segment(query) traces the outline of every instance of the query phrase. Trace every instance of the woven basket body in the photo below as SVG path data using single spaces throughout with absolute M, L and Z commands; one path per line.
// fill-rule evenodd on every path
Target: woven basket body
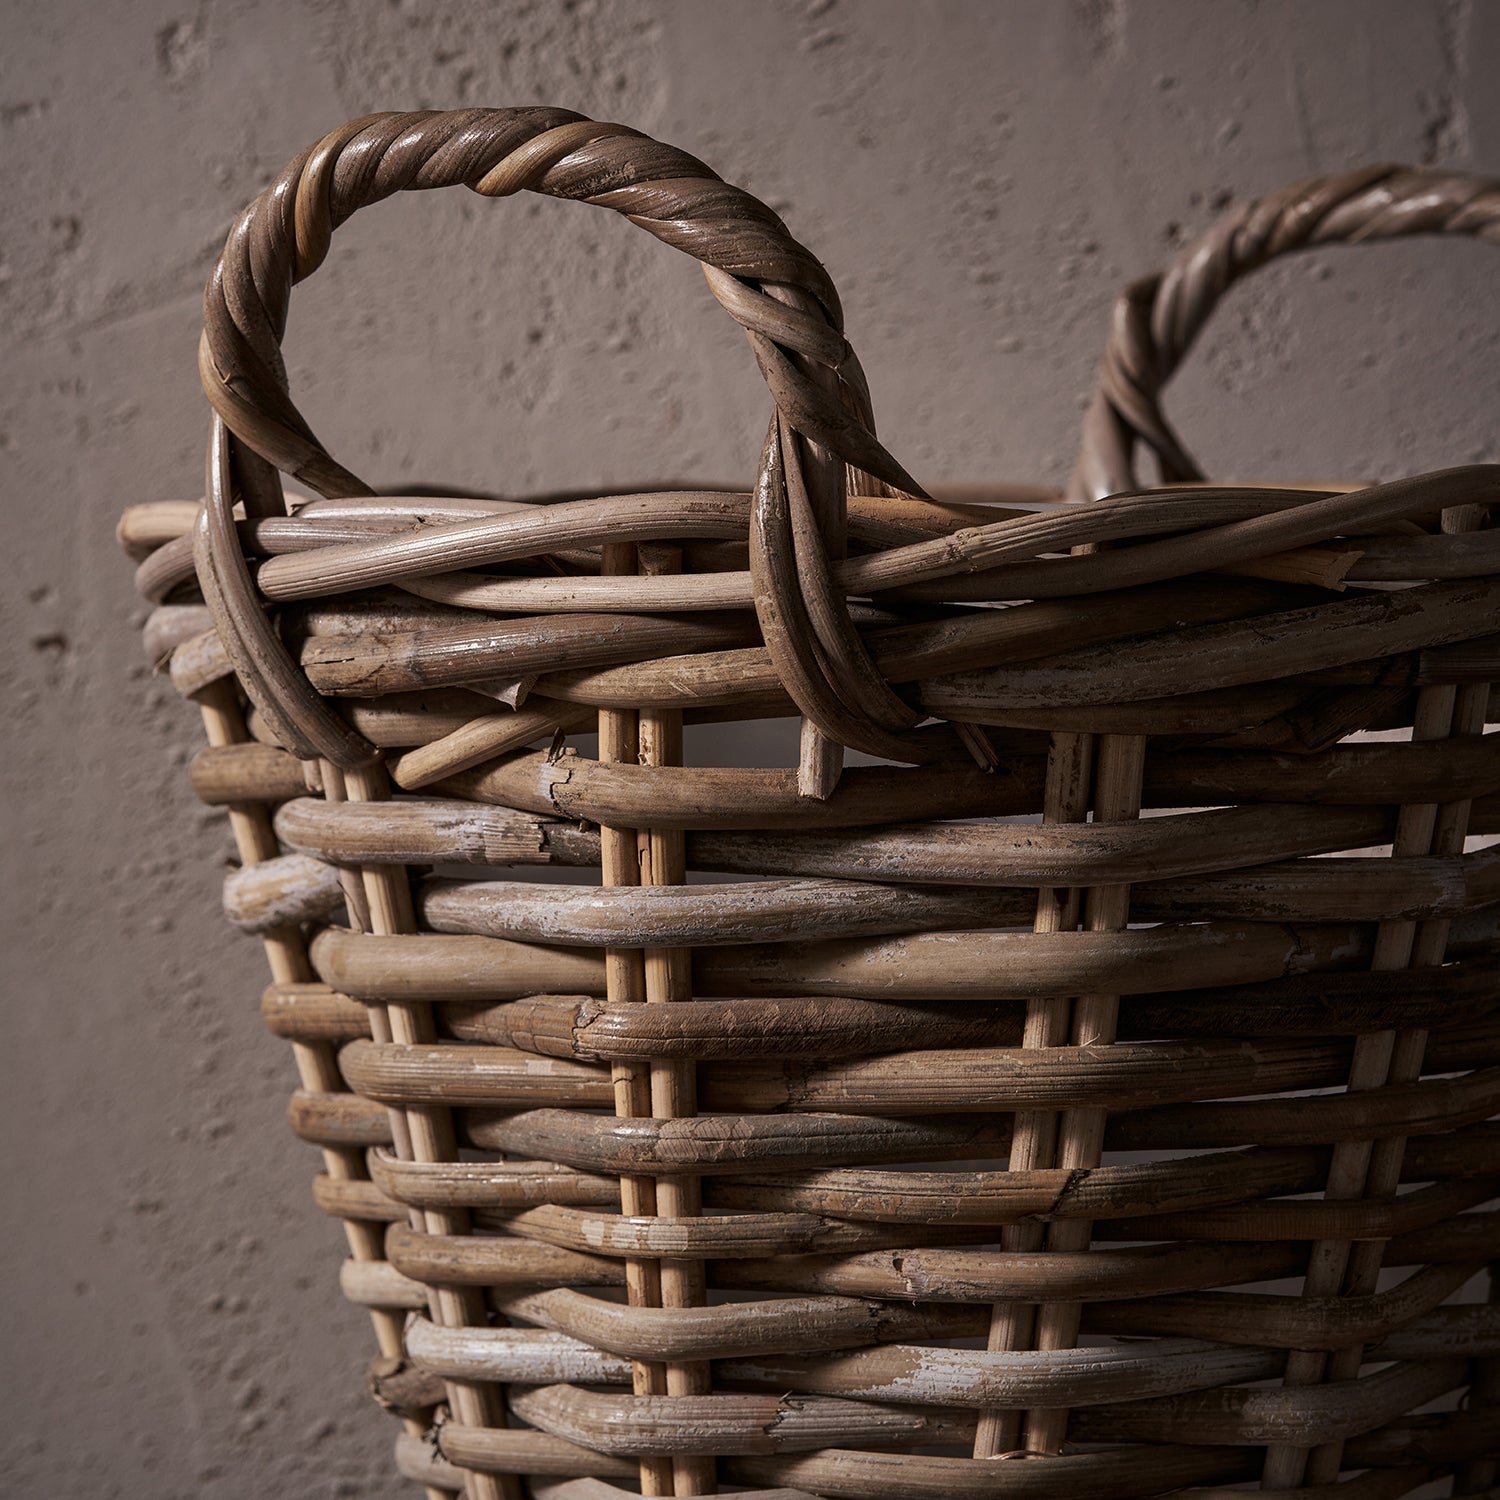
M 228 807 L 243 861 L 225 891 L 230 918 L 263 937 L 272 973 L 263 1011 L 297 1056 L 292 1128 L 324 1153 L 316 1200 L 347 1227 L 343 1288 L 374 1320 L 373 1394 L 398 1417 L 397 1463 L 432 1495 L 573 1497 L 750 1489 L 786 1497 L 1124 1497 L 1251 1488 L 1364 1498 L 1493 1491 L 1500 1445 L 1500 1319 L 1482 1274 L 1500 1255 L 1499 859 L 1500 751 L 1484 725 L 1500 650 L 1500 469 L 1476 466 L 1353 490 L 1208 486 L 1159 411 L 1158 394 L 1226 286 L 1279 252 L 1433 230 L 1500 238 L 1500 192 L 1484 181 L 1386 168 L 1305 184 L 1245 209 L 1121 301 L 1070 500 L 1022 491 L 930 499 L 875 440 L 864 383 L 824 270 L 768 210 L 671 147 L 554 109 L 368 117 L 301 155 L 238 221 L 208 292 L 201 369 L 215 411 L 206 501 L 136 507 L 121 527 L 155 611 L 148 644 L 203 713 L 209 744 L 192 767 L 199 796 Z M 352 211 L 401 189 L 464 184 L 492 197 L 529 189 L 609 207 L 704 264 L 711 290 L 748 333 L 775 411 L 751 489 L 612 495 L 551 503 L 376 496 L 325 452 L 293 406 L 278 349 L 291 293 Z M 787 716 L 802 720 L 798 763 L 776 770 L 684 764 L 684 729 Z M 1143 487 L 1132 468 L 1139 444 L 1155 451 L 1163 484 Z

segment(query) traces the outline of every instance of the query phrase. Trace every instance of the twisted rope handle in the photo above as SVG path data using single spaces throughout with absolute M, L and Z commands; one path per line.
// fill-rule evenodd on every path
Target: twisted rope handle
M 915 758 L 905 734 L 920 719 L 884 682 L 860 643 L 831 579 L 830 558 L 842 552 L 846 486 L 874 481 L 917 496 L 923 493 L 875 438 L 863 374 L 844 336 L 838 296 L 824 269 L 771 210 L 689 155 L 621 125 L 597 122 L 560 108 L 528 107 L 373 115 L 349 122 L 305 151 L 239 216 L 206 289 L 199 372 L 216 416 L 197 557 L 206 599 L 245 687 L 282 741 L 303 756 L 322 755 L 347 769 L 367 763 L 376 752 L 331 711 L 293 663 L 260 606 L 235 534 L 232 509 L 238 499 L 252 515 L 283 511 L 279 470 L 325 497 L 372 494 L 360 478 L 331 457 L 292 402 L 281 349 L 292 287 L 323 263 L 334 230 L 358 209 L 401 191 L 460 185 L 494 198 L 526 189 L 609 208 L 702 263 L 712 291 L 747 334 L 775 406 L 752 509 L 751 556 L 758 616 L 774 665 L 803 713 L 831 738 L 878 755 Z
M 1339 175 L 1308 179 L 1235 210 L 1183 250 L 1164 271 L 1136 282 L 1117 301 L 1096 392 L 1085 422 L 1081 454 L 1070 488 L 1071 498 L 1094 499 L 1138 487 L 1136 448 L 1142 444 L 1156 454 L 1164 483 L 1202 480 L 1205 475 L 1162 411 L 1161 395 L 1221 297 L 1240 278 L 1278 256 L 1330 244 L 1366 242 L 1433 233 L 1464 235 L 1500 242 L 1500 183 L 1488 178 L 1433 169 L 1378 165 Z

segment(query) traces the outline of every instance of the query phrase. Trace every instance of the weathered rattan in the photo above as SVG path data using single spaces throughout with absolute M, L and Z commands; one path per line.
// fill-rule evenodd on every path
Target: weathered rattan
M 370 1309 L 380 1346 L 370 1388 L 403 1422 L 396 1463 L 430 1493 L 577 1500 L 745 1487 L 793 1498 L 1213 1496 L 1245 1483 L 1300 1496 L 1397 1497 L 1451 1475 L 1452 1494 L 1494 1494 L 1500 1453 L 1500 1009 L 1500 851 L 1500 753 L 1485 714 L 1500 662 L 1500 466 L 1471 466 L 1353 490 L 1208 485 L 1160 411 L 1159 393 L 1227 286 L 1279 253 L 1429 231 L 1500 239 L 1500 186 L 1461 175 L 1384 167 L 1300 185 L 1238 211 L 1120 302 L 1070 501 L 1020 487 L 929 499 L 880 446 L 827 274 L 772 213 L 691 158 L 624 128 L 541 108 L 368 116 L 301 154 L 238 220 L 207 293 L 201 373 L 215 411 L 206 502 L 140 505 L 121 524 L 152 613 L 147 647 L 202 711 L 209 742 L 191 768 L 199 797 L 229 810 L 243 863 L 225 888 L 230 919 L 263 937 L 272 972 L 264 1017 L 297 1055 L 292 1129 L 324 1152 L 315 1198 L 347 1227 L 344 1293 Z M 293 406 L 279 350 L 292 285 L 316 269 L 344 218 L 396 190 L 460 184 L 493 197 L 528 189 L 609 207 L 702 262 L 713 294 L 746 330 L 775 405 L 755 487 L 535 501 L 378 496 L 326 453 Z M 800 763 L 785 770 L 684 765 L 683 724 L 802 716 Z M 599 871 L 596 885 L 490 878 L 517 864 Z M 1136 447 L 1159 458 L 1163 485 L 1141 487 Z M 281 473 L 320 498 L 283 500 Z

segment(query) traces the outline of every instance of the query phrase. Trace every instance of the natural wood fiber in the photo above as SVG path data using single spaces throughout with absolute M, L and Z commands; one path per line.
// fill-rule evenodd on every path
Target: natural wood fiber
M 133 505 L 119 531 L 150 613 L 146 653 L 201 710 L 209 741 L 190 766 L 197 797 L 228 812 L 241 856 L 223 892 L 230 922 L 261 937 L 271 966 L 261 1014 L 297 1058 L 291 1130 L 323 1153 L 313 1200 L 346 1227 L 342 1290 L 375 1321 L 371 1396 L 403 1422 L 395 1463 L 429 1494 L 574 1500 L 710 1495 L 720 1482 L 761 1500 L 1230 1496 L 1249 1484 L 1307 1500 L 1395 1500 L 1431 1484 L 1492 1494 L 1500 1461 L 1500 989 L 1500 750 L 1488 685 L 1500 676 L 1500 467 L 1472 465 L 1370 486 L 1209 484 L 1162 413 L 1161 393 L 1221 294 L 1243 273 L 1296 248 L 1437 231 L 1500 240 L 1500 186 L 1452 173 L 1384 167 L 1302 184 L 1239 209 L 1120 302 L 1069 499 L 1032 485 L 922 492 L 881 445 L 828 275 L 773 213 L 679 150 L 560 109 L 370 115 L 311 146 L 238 219 L 207 290 L 200 370 L 214 413 L 205 501 Z M 293 405 L 280 352 L 293 285 L 318 269 L 348 215 L 400 190 L 462 185 L 494 198 L 528 189 L 609 208 L 702 264 L 711 292 L 747 333 L 774 411 L 747 486 L 501 498 L 375 493 L 326 451 Z M 802 721 L 784 768 L 696 764 L 698 729 L 787 717 Z M 1136 476 L 1138 448 L 1158 459 L 1161 485 Z

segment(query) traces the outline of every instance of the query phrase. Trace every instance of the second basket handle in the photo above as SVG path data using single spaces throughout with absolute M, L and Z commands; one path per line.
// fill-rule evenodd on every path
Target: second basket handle
M 1300 182 L 1233 211 L 1188 246 L 1163 271 L 1133 284 L 1117 301 L 1097 387 L 1085 423 L 1081 453 L 1069 492 L 1074 499 L 1093 499 L 1140 487 L 1135 463 L 1138 444 L 1154 451 L 1165 483 L 1201 480 L 1204 474 L 1163 413 L 1160 396 L 1223 294 L 1241 277 L 1280 255 L 1337 243 L 1358 243 L 1431 233 L 1467 235 L 1500 242 L 1500 182 L 1468 173 L 1382 165 Z
M 800 708 L 831 740 L 902 759 L 908 730 L 921 718 L 888 689 L 860 643 L 832 581 L 828 550 L 841 548 L 844 468 L 911 494 L 922 493 L 874 437 L 863 376 L 842 332 L 839 301 L 825 270 L 768 208 L 687 154 L 622 126 L 592 121 L 566 110 L 530 107 L 375 115 L 348 122 L 299 155 L 238 218 L 206 290 L 199 372 L 218 417 L 199 555 L 204 592 L 240 678 L 282 741 L 302 755 L 322 754 L 341 765 L 360 765 L 375 753 L 325 705 L 290 658 L 261 610 L 234 532 L 231 507 L 239 499 L 251 513 L 281 510 L 280 470 L 327 497 L 368 494 L 367 485 L 328 454 L 292 402 L 281 348 L 292 286 L 321 265 L 334 230 L 358 209 L 400 191 L 462 185 L 490 197 L 527 189 L 611 208 L 669 245 L 699 258 L 716 297 L 747 332 L 776 407 L 752 509 L 751 554 L 758 616 L 777 673 Z

